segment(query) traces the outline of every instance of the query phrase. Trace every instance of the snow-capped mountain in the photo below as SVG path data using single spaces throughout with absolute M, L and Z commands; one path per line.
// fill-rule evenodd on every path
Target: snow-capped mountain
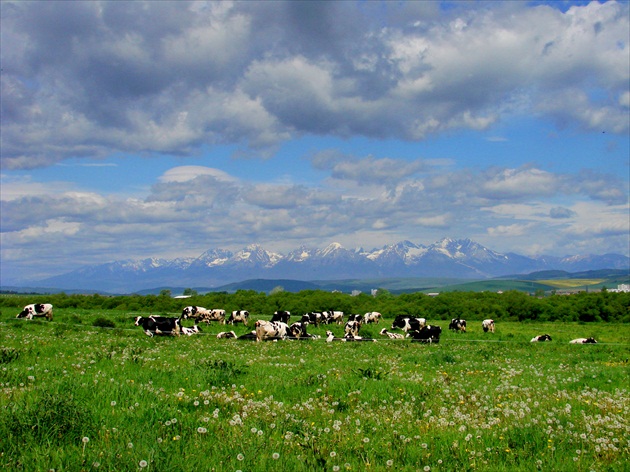
M 353 250 L 345 248 L 340 243 L 332 243 L 321 249 L 302 246 L 284 255 L 268 251 L 258 244 L 252 244 L 237 252 L 220 249 L 210 249 L 196 258 L 126 260 L 85 267 L 69 273 L 42 280 L 28 281 L 37 285 L 66 289 L 96 289 L 121 293 L 128 293 L 144 289 L 165 286 L 213 287 L 248 279 L 271 279 L 276 278 L 301 280 L 358 279 L 393 277 L 437 277 L 482 278 L 525 273 L 553 269 L 571 271 L 630 268 L 630 258 L 616 254 L 533 258 L 511 253 L 501 254 L 468 239 L 457 240 L 445 238 L 428 246 L 406 241 L 367 251 L 359 248 Z

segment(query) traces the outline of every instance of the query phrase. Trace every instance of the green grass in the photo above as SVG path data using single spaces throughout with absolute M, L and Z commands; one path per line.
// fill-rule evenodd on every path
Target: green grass
M 630 458 L 630 328 L 627 324 L 529 323 L 498 323 L 495 335 L 481 332 L 480 321 L 470 321 L 468 334 L 445 332 L 439 345 L 425 345 L 379 338 L 378 330 L 392 321 L 364 328 L 362 334 L 380 339 L 375 343 L 327 343 L 323 340 L 254 343 L 234 340 L 217 340 L 214 335 L 227 327 L 211 324 L 200 336 L 173 338 L 149 338 L 131 323 L 132 312 L 56 309 L 54 322 L 16 320 L 4 313 L 0 320 L 0 467 L 9 470 L 78 470 L 235 471 L 392 470 L 573 471 L 624 471 Z M 570 338 L 596 336 L 598 345 L 568 345 Z M 551 333 L 552 343 L 530 343 L 531 336 Z M 241 334 L 249 330 L 239 325 L 234 330 Z M 323 335 L 326 326 L 311 330 Z M 430 322 L 447 328 L 447 321 Z M 339 335 L 342 326 L 331 327 Z

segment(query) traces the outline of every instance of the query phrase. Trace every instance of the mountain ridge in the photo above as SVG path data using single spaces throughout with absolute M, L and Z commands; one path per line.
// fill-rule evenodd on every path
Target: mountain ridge
M 74 271 L 43 279 L 26 281 L 27 285 L 48 286 L 71 289 L 98 290 L 120 293 L 130 293 L 158 286 L 200 286 L 215 287 L 250 279 L 334 280 L 397 277 L 447 277 L 465 279 L 482 279 L 547 270 L 561 270 L 572 272 L 602 269 L 630 269 L 630 258 L 619 254 L 528 257 L 514 253 L 499 253 L 469 239 L 444 238 L 427 246 L 404 241 L 367 251 L 360 248 L 352 250 L 334 242 L 321 249 L 302 246 L 285 254 L 268 251 L 258 244 L 251 244 L 236 252 L 223 249 L 209 249 L 197 257 L 168 259 L 159 258 L 129 259 L 82 267 Z

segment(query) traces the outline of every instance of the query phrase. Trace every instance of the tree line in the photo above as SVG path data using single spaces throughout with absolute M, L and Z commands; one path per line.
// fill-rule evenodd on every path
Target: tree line
M 528 321 L 630 322 L 630 293 L 596 292 L 582 292 L 570 295 L 533 296 L 517 290 L 500 293 L 488 292 L 445 292 L 433 297 L 419 292 L 395 295 L 385 290 L 378 290 L 375 295 L 365 294 L 354 295 L 318 290 L 305 290 L 298 293 L 276 290 L 269 294 L 252 290 L 240 290 L 234 293 L 218 292 L 198 294 L 193 291 L 190 298 L 182 299 L 174 298 L 166 291 L 158 295 L 129 295 L 117 296 L 60 294 L 40 295 L 4 295 L 0 297 L 0 306 L 5 317 L 13 309 L 16 315 L 27 303 L 51 303 L 57 308 L 97 309 L 159 314 L 179 314 L 185 306 L 196 305 L 208 308 L 221 308 L 229 312 L 233 310 L 248 310 L 253 317 L 271 316 L 277 310 L 288 310 L 295 316 L 314 311 L 340 310 L 347 314 L 377 311 L 387 318 L 403 315 L 422 317 L 428 320 L 448 320 L 456 318 L 475 320 L 489 319 L 509 321 Z

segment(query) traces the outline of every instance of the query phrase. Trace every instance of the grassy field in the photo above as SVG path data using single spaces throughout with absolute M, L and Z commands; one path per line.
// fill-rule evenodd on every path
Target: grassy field
M 551 280 L 539 280 L 536 282 L 543 284 L 556 288 L 564 289 L 567 288 L 576 288 L 583 287 L 592 286 L 604 283 L 605 279 L 555 279 Z
M 483 333 L 479 321 L 470 321 L 468 334 L 448 333 L 446 321 L 437 322 L 445 331 L 439 345 L 424 345 L 379 337 L 378 330 L 392 321 L 364 328 L 362 334 L 379 339 L 374 343 L 327 343 L 323 340 L 255 343 L 235 340 L 217 340 L 215 334 L 226 327 L 213 324 L 197 337 L 149 338 L 131 323 L 132 313 L 56 309 L 54 322 L 17 320 L 4 308 L 0 321 L 0 467 L 8 470 L 47 471 L 117 470 L 190 471 L 329 471 L 395 470 L 400 471 L 538 471 L 627 471 L 630 458 L 630 328 L 627 324 L 527 323 L 498 323 L 496 334 Z M 595 345 L 568 345 L 570 338 L 593 336 L 601 342 Z M 551 343 L 529 343 L 532 336 L 547 333 L 554 337 Z M 234 331 L 243 334 L 248 329 L 239 325 Z M 311 330 L 323 335 L 326 326 Z M 333 326 L 334 333 L 341 334 L 342 326 Z

